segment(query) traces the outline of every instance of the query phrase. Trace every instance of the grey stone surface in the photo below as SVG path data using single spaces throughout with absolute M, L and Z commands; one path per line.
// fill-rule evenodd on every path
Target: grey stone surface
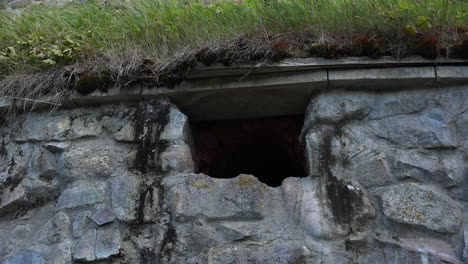
M 91 219 L 98 225 L 102 225 L 113 222 L 115 218 L 114 214 L 113 214 L 112 210 L 105 208 L 107 209 L 97 210 L 91 217 Z
M 119 254 L 121 247 L 120 235 L 120 231 L 113 226 L 107 226 L 105 227 L 101 227 L 97 229 L 92 228 L 87 231 L 78 241 L 75 247 L 73 256 L 74 260 L 87 262 L 91 262 L 97 260 L 103 260 L 107 259 L 112 256 Z
M 64 171 L 61 176 L 61 180 L 67 183 L 81 179 L 98 178 L 108 178 L 117 174 L 119 169 L 127 167 L 127 164 L 129 153 L 125 148 L 121 148 L 110 142 L 98 142 L 100 143 L 90 142 L 92 143 L 80 145 L 73 145 L 63 156 Z
M 275 113 L 288 114 L 293 101 L 304 102 L 304 106 L 293 105 L 302 112 L 315 86 L 327 84 L 321 80 L 322 72 L 316 75 L 296 74 L 286 85 L 297 83 L 299 87 L 279 88 L 283 84 L 264 83 L 259 91 L 242 91 L 232 82 L 222 87 L 235 91 L 213 94 L 209 91 L 195 94 L 188 90 L 175 96 L 186 116 L 168 100 L 72 109 L 60 109 L 53 113 L 39 112 L 18 115 L 16 121 L 0 124 L 0 259 L 0 263 L 99 263 L 356 263 L 461 263 L 466 256 L 466 217 L 462 217 L 462 206 L 468 206 L 466 195 L 468 184 L 466 121 L 468 90 L 463 86 L 435 88 L 413 87 L 419 89 L 379 92 L 329 90 L 314 95 L 306 113 L 301 139 L 305 146 L 309 177 L 302 178 L 286 178 L 280 187 L 271 187 L 258 181 L 255 175 L 239 175 L 228 180 L 195 173 L 196 154 L 192 143 L 189 120 L 225 116 L 247 118 L 244 112 L 271 113 L 268 104 L 276 102 Z M 214 115 L 206 117 L 194 116 L 189 112 L 206 113 L 214 105 L 223 105 Z M 256 85 L 263 81 L 250 78 L 248 83 Z M 211 106 L 198 104 L 205 100 L 212 102 Z M 231 105 L 224 107 L 223 103 L 230 100 Z M 257 104 L 255 109 L 247 108 L 253 103 Z M 238 108 L 243 108 L 235 113 L 228 112 Z
M 136 175 L 132 174 L 128 174 L 123 177 L 118 177 L 110 180 L 111 200 L 111 204 L 114 215 L 120 220 L 125 221 L 131 221 L 136 219 L 137 215 L 137 204 L 139 197 L 139 189 L 140 184 L 138 180 Z
M 462 219 L 461 210 L 455 203 L 429 187 L 419 184 L 409 183 L 411 184 L 403 184 L 391 187 L 382 194 L 383 207 L 383 211 L 386 216 L 395 221 L 402 223 L 423 226 L 429 229 L 439 232 L 445 232 L 454 233 L 459 232 Z
M 89 225 L 89 217 L 92 213 L 88 211 L 79 211 L 73 214 L 73 220 L 71 228 L 73 237 L 76 238 L 80 238 L 84 233 L 87 229 Z
M 18 141 L 29 141 L 52 140 L 64 140 L 71 129 L 71 124 L 72 120 L 69 116 L 61 115 L 52 117 L 40 115 L 33 115 L 22 123 L 22 127 L 21 132 L 14 138 Z
M 90 229 L 85 233 L 81 237 L 78 241 L 74 249 L 73 258 L 74 260 L 83 261 L 94 261 L 96 258 L 95 254 L 96 236 L 96 229 L 92 228 L 93 229 Z
M 39 252 L 31 251 L 27 251 L 25 252 L 16 254 L 12 256 L 0 260 L 0 264 L 26 264 L 24 263 L 33 264 L 44 264 L 46 263 L 43 256 Z
M 97 203 L 103 202 L 105 198 L 105 189 L 99 184 L 81 183 L 63 191 L 58 200 L 56 207 L 59 209 L 68 208 L 72 208 L 80 206 L 93 205 Z
M 321 238 L 337 238 L 346 236 L 353 230 L 361 230 L 366 229 L 367 221 L 375 216 L 375 210 L 372 203 L 364 192 L 357 187 L 329 180 L 310 178 L 299 179 L 295 178 L 289 178 L 284 181 L 282 186 L 284 198 L 291 216 L 297 216 L 296 222 L 300 224 L 304 230 L 314 237 Z M 346 197 L 339 197 L 346 192 Z M 344 187 L 344 191 L 336 191 Z M 341 209 L 338 211 L 333 209 L 337 207 Z
M 52 219 L 48 221 L 40 231 L 38 235 L 40 241 L 47 245 L 55 244 L 66 240 L 70 235 L 70 229 L 71 221 L 67 214 L 62 212 L 58 212 Z
M 184 144 L 179 145 L 174 145 L 172 146 L 161 154 L 161 163 L 163 171 L 173 171 L 183 173 L 195 172 L 195 168 L 192 156 L 191 149 L 188 145 Z
M 359 263 L 413 263 L 417 264 L 436 263 L 445 263 L 460 264 L 462 263 L 457 256 L 453 248 L 446 244 L 436 240 L 420 238 L 414 239 L 403 239 L 397 240 L 384 237 L 379 237 L 371 242 L 350 243 L 349 247 L 355 252 L 353 255 L 353 259 Z
M 465 262 L 468 261 L 468 224 L 466 223 L 465 222 L 464 229 L 464 246 L 463 255 L 463 259 Z
M 170 190 L 169 202 L 174 211 L 177 220 L 183 222 L 187 221 L 199 215 L 203 215 L 208 219 L 227 219 L 231 218 L 238 219 L 261 219 L 263 216 L 263 208 L 266 202 L 265 189 L 267 186 L 259 182 L 258 179 L 251 175 L 241 175 L 235 178 L 227 180 L 219 179 L 214 179 L 202 174 L 183 177 L 177 176 L 164 178 L 164 181 Z
M 238 263 L 257 263 L 261 264 L 274 263 L 282 264 L 295 263 L 314 263 L 313 260 L 312 253 L 304 246 L 302 246 L 300 242 L 292 241 L 282 242 L 284 243 L 273 241 L 254 241 L 236 245 L 230 245 L 211 248 L 208 254 L 208 263 L 211 264 Z
M 108 226 L 109 227 L 98 228 L 96 236 L 96 240 L 95 255 L 97 260 L 103 260 L 120 253 L 121 245 L 121 238 L 120 231 L 114 227 Z
M 169 119 L 168 123 L 165 127 L 160 136 L 160 140 L 179 140 L 186 141 L 190 136 L 189 128 L 188 117 L 181 112 L 177 109 L 171 106 L 168 117 Z
M 458 146 L 455 127 L 450 123 L 446 116 L 436 112 L 430 112 L 420 116 L 393 116 L 376 121 L 371 121 L 369 125 L 373 128 L 377 136 L 385 139 L 394 144 L 407 148 L 454 148 Z

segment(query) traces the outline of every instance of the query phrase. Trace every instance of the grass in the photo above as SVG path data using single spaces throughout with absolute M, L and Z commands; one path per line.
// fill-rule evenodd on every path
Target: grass
M 428 57 L 467 54 L 468 2 L 461 0 L 245 0 L 241 2 L 221 1 L 206 3 L 190 0 L 138 0 L 102 4 L 91 1 L 84 3 L 78 2 L 62 7 L 42 5 L 31 6 L 19 14 L 0 12 L 0 96 L 19 97 L 35 97 L 66 92 L 78 85 L 86 93 L 89 89 L 78 82 L 88 77 L 102 79 L 104 83 L 124 86 L 134 82 L 171 86 L 178 82 L 198 61 L 208 65 L 219 62 L 226 64 L 264 60 L 279 60 L 287 57 L 364 55 L 374 57 L 384 55 L 402 56 L 406 53 L 416 53 Z

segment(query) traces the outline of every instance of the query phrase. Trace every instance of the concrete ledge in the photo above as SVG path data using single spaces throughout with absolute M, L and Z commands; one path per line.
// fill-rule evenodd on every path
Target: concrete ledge
M 437 74 L 436 78 L 438 83 L 445 84 L 451 83 L 455 84 L 455 83 L 459 84 L 468 83 L 468 66 L 436 66 L 436 74 Z
M 336 59 L 312 58 L 302 58 L 286 59 L 278 63 L 273 64 L 269 63 L 259 63 L 255 65 L 234 65 L 228 66 L 218 65 L 206 66 L 200 65 L 189 74 L 188 78 L 191 79 L 212 77 L 221 76 L 242 75 L 251 74 L 270 73 L 287 72 L 320 69 L 347 69 L 351 68 L 355 69 L 370 68 L 403 67 L 411 67 L 416 66 L 420 67 L 427 66 L 446 65 L 451 66 L 468 65 L 468 61 L 464 60 L 439 58 L 436 60 L 431 60 L 416 56 L 410 56 L 398 60 L 390 56 L 386 56 L 375 59 L 371 59 L 367 57 L 347 57 Z
M 169 97 L 193 120 L 205 120 L 228 119 L 303 114 L 310 99 L 313 95 L 322 91 L 336 89 L 371 90 L 398 90 L 448 86 L 453 85 L 468 84 L 468 61 L 458 60 L 444 60 L 434 61 L 417 58 L 408 58 L 402 61 L 386 58 L 374 60 L 367 58 L 345 58 L 337 60 L 315 59 L 296 59 L 286 60 L 279 64 L 250 66 L 244 65 L 229 67 L 220 66 L 202 67 L 194 71 L 189 78 L 172 89 L 161 87 L 147 87 L 139 85 L 122 88 L 114 88 L 105 93 L 97 91 L 87 95 L 82 95 L 76 92 L 62 98 L 60 108 L 81 107 L 91 105 L 112 104 L 124 102 L 137 102 L 162 97 Z M 12 108 L 11 100 L 0 98 L 0 114 Z M 52 106 L 45 99 L 34 102 L 34 110 Z
M 435 84 L 436 76 L 434 67 L 401 67 L 399 68 L 386 68 L 368 69 L 346 70 L 329 70 L 329 89 L 336 89 L 340 88 L 347 89 L 371 89 L 375 90 L 390 89 L 398 89 L 407 88 L 416 85 L 430 86 Z
M 287 73 L 265 74 L 252 75 L 210 78 L 191 80 L 186 80 L 184 81 L 173 89 L 155 88 L 144 88 L 142 92 L 143 96 L 156 95 L 163 93 L 177 93 L 191 91 L 222 90 L 247 88 L 252 89 L 261 89 L 282 88 L 287 89 L 290 87 L 302 87 L 307 88 L 312 86 L 323 87 L 326 85 L 327 79 L 327 71 L 320 71 L 295 72 Z

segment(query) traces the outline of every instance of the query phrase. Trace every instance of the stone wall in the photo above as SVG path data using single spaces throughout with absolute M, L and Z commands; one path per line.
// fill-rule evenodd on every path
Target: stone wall
M 309 176 L 305 178 L 286 178 L 280 187 L 272 188 L 260 182 L 252 175 L 242 175 L 229 179 L 219 179 L 196 173 L 190 127 L 187 116 L 168 100 L 148 101 L 137 103 L 58 110 L 54 112 L 38 111 L 17 116 L 15 120 L 3 123 L 0 128 L 0 264 L 39 263 L 279 263 L 461 263 L 468 258 L 468 193 L 467 189 L 468 119 L 468 86 L 381 92 L 332 91 L 312 97 L 306 113 L 301 139 L 305 147 Z

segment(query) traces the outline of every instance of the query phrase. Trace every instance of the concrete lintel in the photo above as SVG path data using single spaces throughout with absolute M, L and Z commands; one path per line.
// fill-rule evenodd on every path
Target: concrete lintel
M 436 66 L 436 72 L 437 82 L 443 84 L 452 83 L 450 84 L 463 83 L 468 83 L 468 66 Z
M 188 78 L 192 79 L 223 76 L 268 73 L 273 73 L 319 69 L 347 69 L 351 68 L 355 69 L 370 68 L 401 67 L 411 67 L 416 66 L 421 67 L 425 66 L 446 65 L 468 65 L 468 61 L 459 59 L 438 58 L 437 60 L 433 60 L 425 59 L 419 56 L 411 56 L 399 59 L 389 56 L 385 56 L 380 58 L 372 59 L 365 57 L 346 57 L 334 59 L 314 58 L 298 58 L 286 59 L 278 63 L 268 63 L 264 62 L 251 65 L 233 65 L 229 66 L 217 65 L 206 66 L 200 65 L 189 74 Z
M 255 89 L 265 89 L 280 88 L 289 89 L 289 87 L 302 87 L 306 88 L 313 87 L 320 89 L 326 87 L 327 77 L 327 73 L 323 70 L 317 71 L 307 71 L 271 74 L 264 74 L 240 76 L 236 76 L 199 79 L 195 80 L 186 80 L 181 83 L 172 89 L 162 88 L 153 88 L 147 87 L 142 89 L 142 95 L 145 97 L 150 97 L 154 95 L 169 94 L 174 93 L 213 90 L 244 89 L 244 88 Z
M 307 88 L 298 86 L 285 89 L 272 88 L 264 89 L 250 89 L 246 88 L 240 89 L 214 90 L 208 90 L 192 92 L 175 93 L 166 95 L 185 113 L 194 121 L 207 120 L 223 120 L 243 118 L 268 117 L 275 116 L 298 115 L 303 115 L 311 97 L 317 90 L 311 87 Z
M 431 86 L 435 84 L 436 75 L 434 67 L 409 67 L 387 68 L 357 69 L 350 69 L 346 70 L 342 69 L 338 70 L 329 70 L 329 88 L 332 89 L 338 88 L 351 89 L 370 89 L 375 90 L 390 89 L 401 89 L 410 87 L 414 85 L 423 86 Z

